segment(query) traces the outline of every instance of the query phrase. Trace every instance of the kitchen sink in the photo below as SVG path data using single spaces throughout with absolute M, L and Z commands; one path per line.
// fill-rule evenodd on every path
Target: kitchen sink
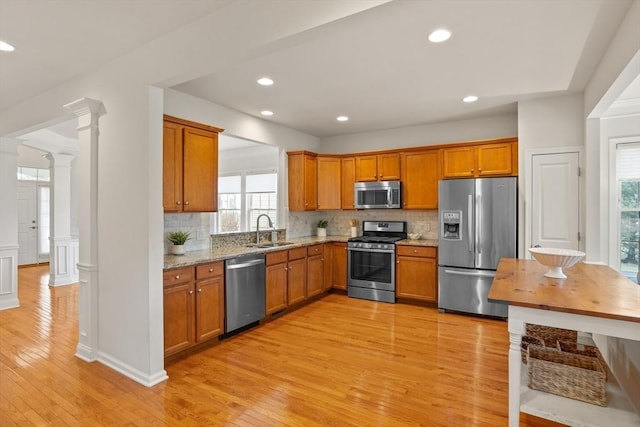
M 247 247 L 254 248 L 273 248 L 286 246 L 291 245 L 294 243 L 286 242 L 270 242 L 268 243 L 254 244 L 250 244 L 246 245 Z

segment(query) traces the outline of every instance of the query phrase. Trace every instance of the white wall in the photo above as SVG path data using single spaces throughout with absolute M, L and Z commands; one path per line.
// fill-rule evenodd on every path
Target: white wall
M 42 156 L 47 153 L 46 152 L 26 146 L 22 144 L 18 146 L 18 166 L 41 168 L 42 169 L 48 169 L 50 165 L 50 161 Z
M 516 136 L 518 132 L 518 123 L 516 114 L 501 115 L 439 123 L 385 130 L 381 131 L 352 134 L 323 138 L 320 142 L 319 153 L 344 153 L 370 151 L 398 148 L 432 145 L 465 141 L 489 139 Z
M 608 205 L 610 199 L 608 185 L 608 168 L 604 169 L 608 159 L 608 144 L 601 140 L 601 124 L 599 119 L 623 91 L 640 73 L 640 0 L 634 0 L 629 10 L 591 79 L 585 89 L 585 106 L 584 115 L 586 119 L 586 178 L 586 221 L 585 230 L 587 259 L 593 262 L 609 263 L 608 234 Z
M 560 147 L 584 147 L 583 93 L 550 97 L 518 103 L 518 144 L 519 172 L 518 187 L 519 191 L 518 228 L 518 254 L 521 259 L 526 256 L 525 240 L 526 229 L 528 226 L 525 222 L 525 210 L 532 196 L 528 194 L 529 177 L 525 175 L 526 167 L 527 151 L 532 150 L 556 149 Z M 584 207 L 581 205 L 581 216 L 584 221 Z

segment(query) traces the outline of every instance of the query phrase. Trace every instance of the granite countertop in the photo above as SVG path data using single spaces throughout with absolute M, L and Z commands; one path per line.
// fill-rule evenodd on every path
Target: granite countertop
M 286 240 L 288 245 L 269 248 L 262 248 L 250 247 L 242 245 L 191 251 L 186 252 L 184 255 L 174 255 L 168 254 L 164 256 L 164 269 L 189 266 L 207 262 L 220 261 L 248 254 L 264 253 L 282 250 L 286 250 L 298 247 L 311 245 L 316 243 L 339 242 L 346 242 L 350 236 L 334 236 L 320 237 L 312 236 L 308 237 L 291 239 Z
M 422 239 L 414 240 L 406 239 L 398 242 L 396 243 L 399 245 L 414 246 L 418 246 L 437 247 L 438 245 L 438 240 L 436 239 Z

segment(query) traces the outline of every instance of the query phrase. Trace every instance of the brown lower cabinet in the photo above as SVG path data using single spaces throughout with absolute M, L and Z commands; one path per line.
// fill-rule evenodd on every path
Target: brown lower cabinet
M 270 252 L 266 254 L 266 311 L 267 315 L 280 311 L 287 307 L 303 301 L 307 298 L 306 288 L 307 278 L 306 268 L 307 258 L 307 247 L 302 247 L 289 250 Z
M 322 294 L 324 290 L 324 270 L 325 266 L 324 251 L 324 244 L 315 244 L 307 247 L 307 298 Z
M 404 245 L 396 245 L 396 297 L 429 302 L 437 302 L 438 298 L 437 289 L 437 249 L 433 247 L 412 246 Z
M 347 243 L 341 242 L 334 242 L 332 245 L 333 252 L 332 263 L 332 288 L 346 290 L 347 288 L 347 275 L 348 277 L 347 264 L 348 258 Z
M 163 271 L 164 353 L 166 357 L 217 337 L 223 333 L 224 327 L 224 266 L 222 261 Z

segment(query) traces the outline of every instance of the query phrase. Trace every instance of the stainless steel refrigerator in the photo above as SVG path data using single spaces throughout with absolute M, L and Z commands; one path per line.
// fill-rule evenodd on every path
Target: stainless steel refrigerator
M 501 317 L 507 317 L 507 305 L 502 303 L 488 302 L 487 295 L 501 257 L 515 258 L 517 249 L 517 195 L 516 178 L 480 178 L 470 179 L 440 180 L 439 185 L 439 221 L 440 225 L 438 255 L 438 309 Z

